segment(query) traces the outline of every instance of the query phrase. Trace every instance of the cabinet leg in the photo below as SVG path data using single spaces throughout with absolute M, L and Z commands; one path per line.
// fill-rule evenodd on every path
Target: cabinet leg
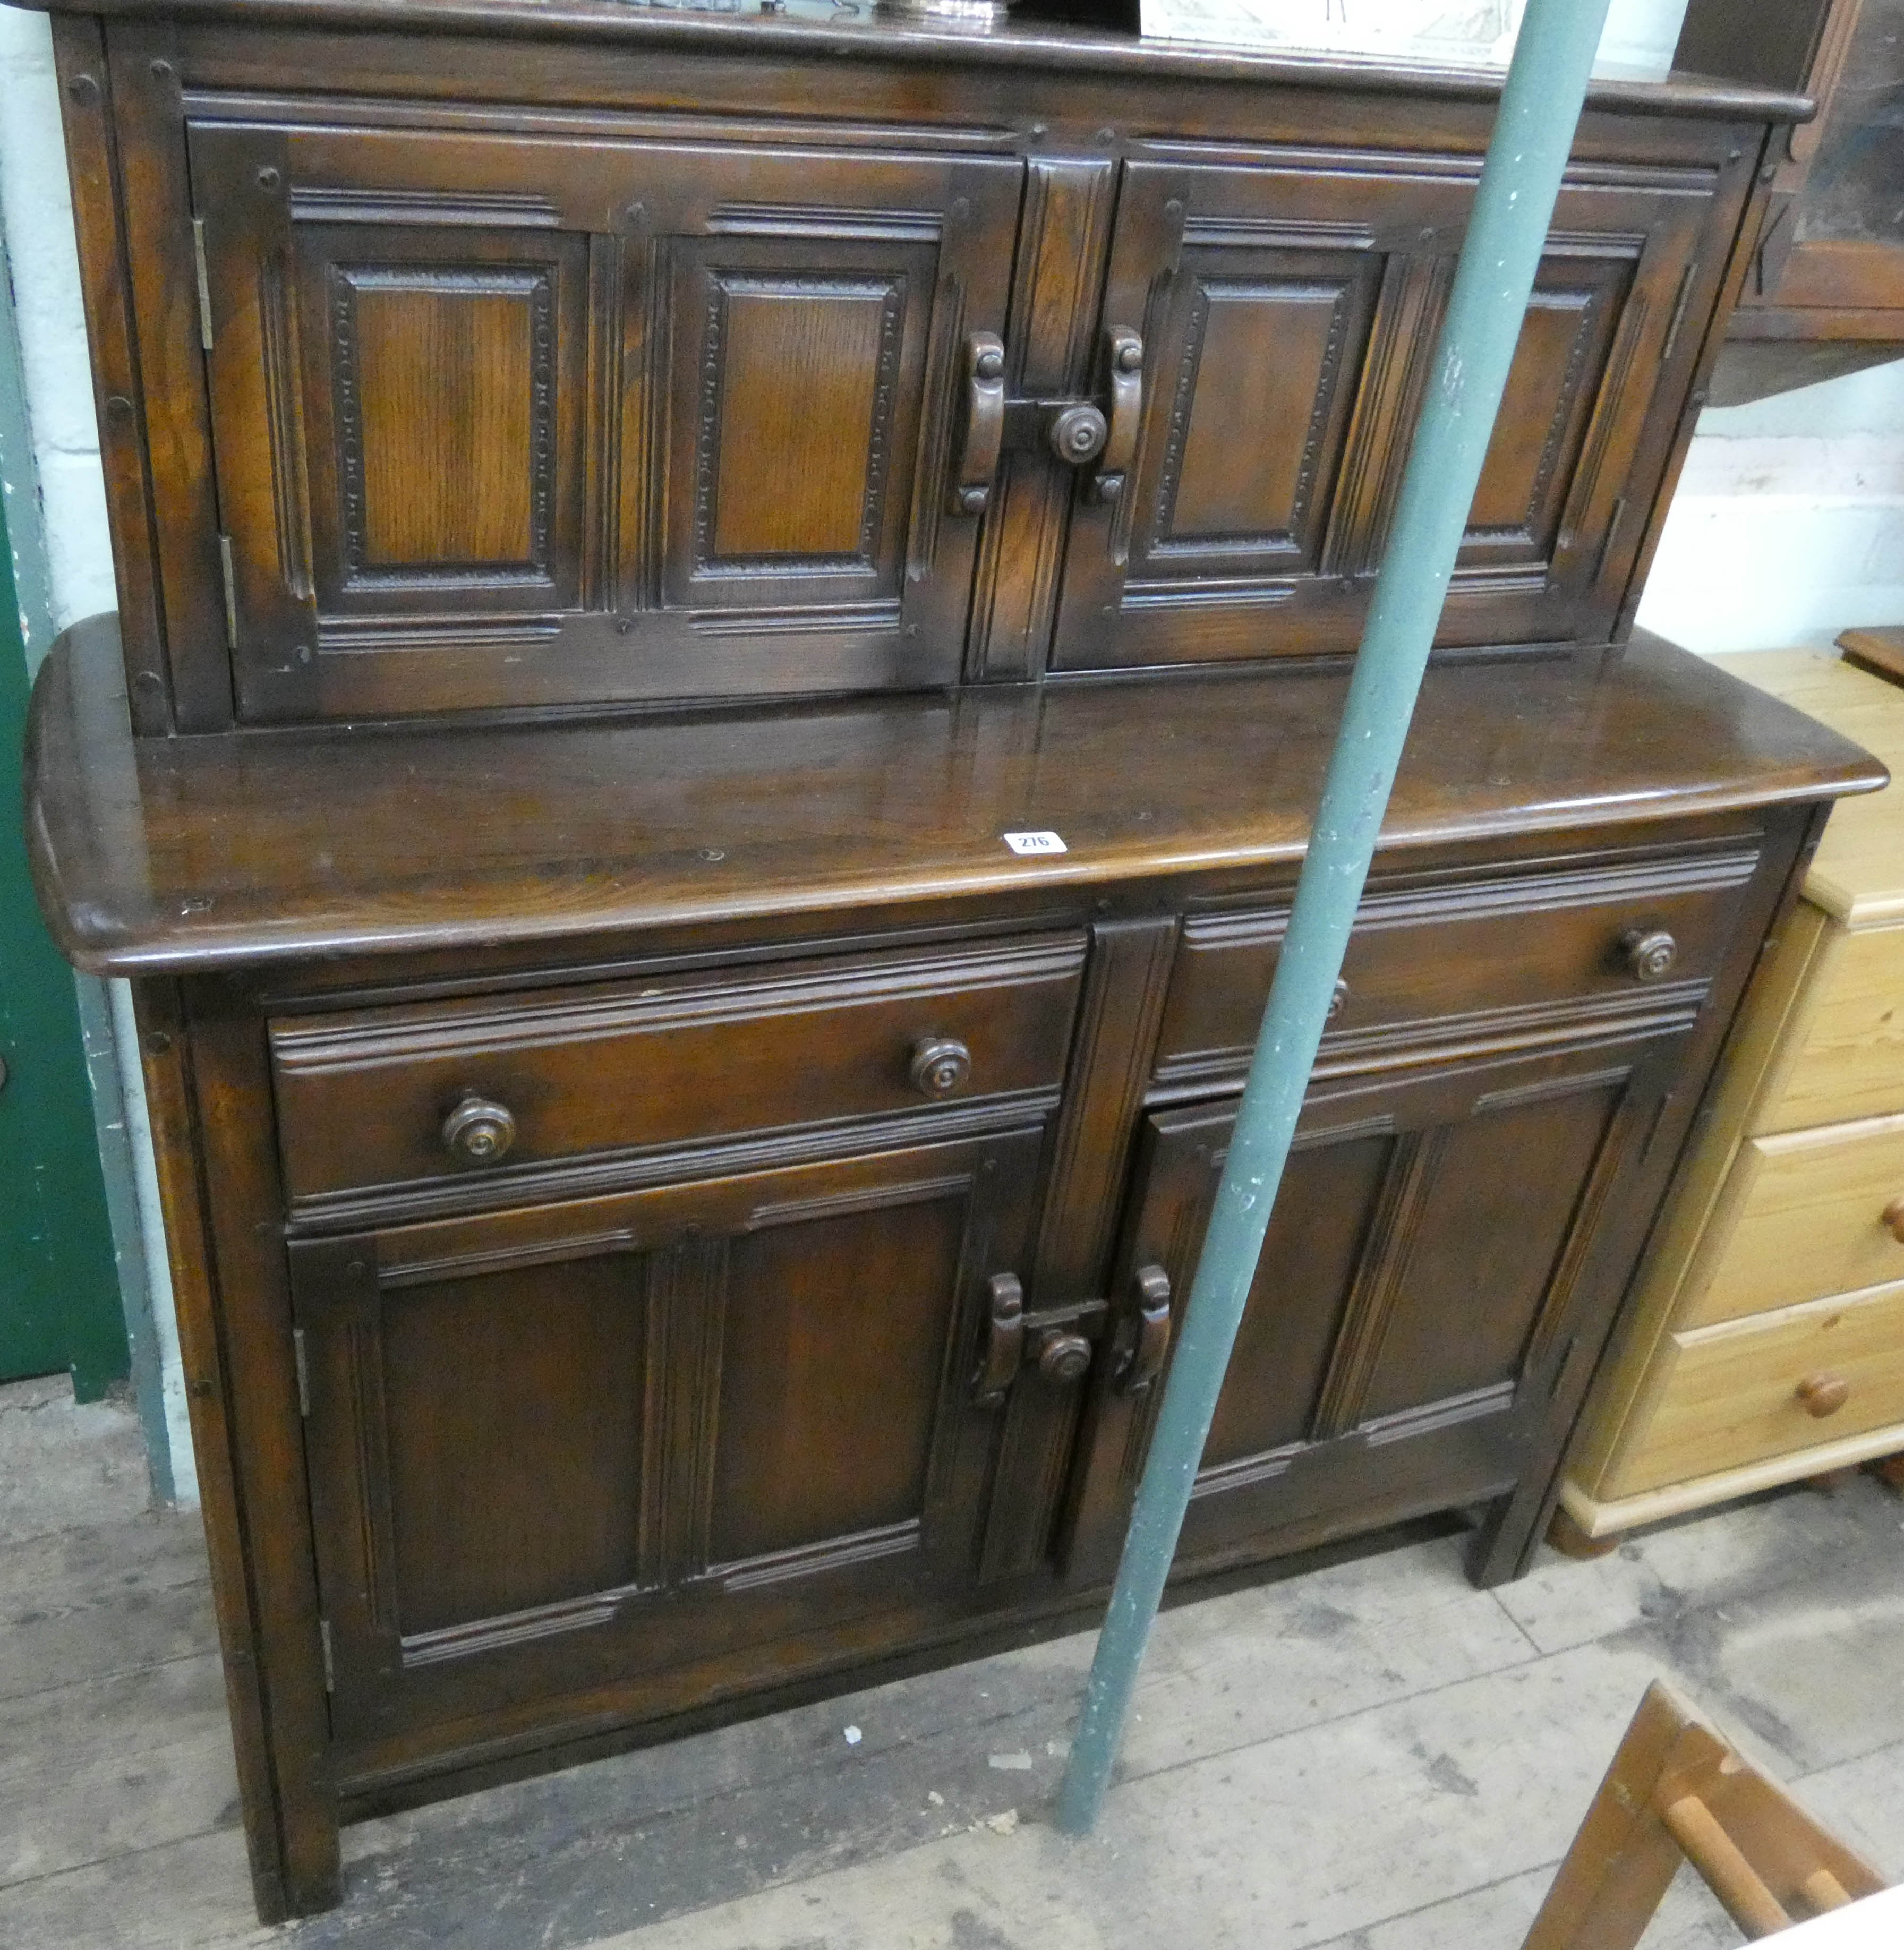
M 1619 1547 L 1619 1538 L 1616 1533 L 1600 1537 L 1591 1536 L 1584 1531 L 1563 1506 L 1556 1506 L 1546 1531 L 1546 1542 L 1562 1556 L 1578 1561 L 1591 1561 L 1610 1555 Z
M 1904 1451 L 1872 1460 L 1867 1466 L 1872 1472 L 1894 1491 L 1904 1494 Z
M 1549 1495 L 1543 1495 L 1538 1486 L 1523 1484 L 1520 1489 L 1497 1499 L 1488 1506 L 1487 1516 L 1469 1544 L 1466 1560 L 1467 1575 L 1477 1588 L 1487 1589 L 1518 1579 L 1528 1567 L 1550 1507 Z

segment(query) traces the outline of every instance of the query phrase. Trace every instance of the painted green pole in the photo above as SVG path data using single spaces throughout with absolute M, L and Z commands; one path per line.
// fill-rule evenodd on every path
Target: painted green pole
M 1236 1123 L 1055 1811 L 1061 1830 L 1083 1835 L 1094 1827 L 1119 1749 L 1138 1670 L 1158 1607 L 1294 1133 L 1522 325 L 1611 0 L 1531 0 L 1510 70 L 1370 612 Z

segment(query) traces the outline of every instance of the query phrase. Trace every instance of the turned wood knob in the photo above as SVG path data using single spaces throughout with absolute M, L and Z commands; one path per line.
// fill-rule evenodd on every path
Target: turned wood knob
M 908 1071 L 912 1085 L 922 1095 L 935 1099 L 946 1098 L 958 1092 L 970 1081 L 972 1064 L 970 1049 L 963 1042 L 954 1038 L 924 1038 L 914 1047 Z
M 1635 929 L 1622 936 L 1621 943 L 1630 972 L 1640 982 L 1652 982 L 1662 980 L 1672 969 L 1678 959 L 1678 946 L 1673 935 L 1663 930 Z
M 1822 1371 L 1805 1377 L 1796 1387 L 1796 1397 L 1809 1416 L 1821 1419 L 1835 1414 L 1846 1405 L 1851 1393 L 1849 1383 L 1841 1376 Z
M 1901 1195 L 1887 1206 L 1881 1216 L 1881 1222 L 1897 1244 L 1904 1246 L 1904 1195 Z
M 1066 1386 L 1080 1379 L 1089 1368 L 1092 1357 L 1092 1342 L 1082 1335 L 1053 1331 L 1043 1335 L 1039 1350 L 1037 1363 L 1039 1375 L 1047 1383 Z
M 500 1104 L 472 1094 L 462 1100 L 444 1120 L 440 1132 L 444 1147 L 460 1163 L 485 1165 L 499 1160 L 511 1148 L 516 1135 L 516 1123 L 512 1113 Z
M 1104 413 L 1095 406 L 1080 403 L 1067 407 L 1055 414 L 1049 424 L 1047 439 L 1055 457 L 1068 465 L 1080 466 L 1095 459 L 1105 447 L 1109 428 Z

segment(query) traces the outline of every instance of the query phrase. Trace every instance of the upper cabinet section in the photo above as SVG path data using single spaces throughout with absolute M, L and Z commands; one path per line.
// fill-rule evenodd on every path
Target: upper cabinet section
M 973 332 L 1002 332 L 1021 170 L 1014 160 L 335 129 L 212 126 L 191 129 L 190 165 L 207 280 L 213 447 L 229 547 L 238 709 L 253 720 L 936 684 L 958 677 L 977 520 L 949 494 L 958 351 Z
M 1161 48 L 1107 33 L 1017 27 L 970 36 L 861 19 L 851 33 L 632 8 L 513 19 L 518 39 L 398 11 L 298 27 L 297 7 L 139 0 L 132 14 L 56 20 L 135 724 L 143 733 L 449 714 L 751 702 L 1089 672 L 1352 654 L 1359 640 L 1493 120 L 1489 81 Z M 1759 214 L 1750 201 L 1781 98 L 1681 85 L 1602 88 L 1583 125 L 1441 633 L 1451 647 L 1616 640 L 1631 617 L 1713 344 Z
M 1310 151 L 1229 167 L 1133 162 L 1123 172 L 1104 307 L 1107 335 L 1126 329 L 1144 344 L 1142 407 L 1129 486 L 1113 500 L 1086 484 L 1074 517 L 1054 661 L 1067 668 L 1353 650 L 1359 638 L 1477 180 L 1472 161 L 1429 154 L 1331 155 Z M 1579 170 L 1563 195 L 1479 493 L 1441 637 L 1451 644 L 1605 639 L 1610 634 L 1658 475 L 1675 432 L 1699 335 L 1684 332 L 1697 251 L 1715 187 L 1709 173 L 1684 172 L 1670 182 L 1616 169 Z

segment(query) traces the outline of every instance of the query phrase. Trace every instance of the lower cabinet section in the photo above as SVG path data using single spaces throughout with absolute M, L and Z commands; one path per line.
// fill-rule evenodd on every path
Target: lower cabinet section
M 994 1506 L 1010 1507 L 1039 1485 L 993 1478 L 1005 1412 L 1014 1389 L 1050 1395 L 1066 1385 L 1025 1360 L 1021 1290 L 1043 1132 L 1036 1129 L 292 1247 L 293 1288 L 335 1733 L 370 1744 L 431 1724 L 501 1716 L 526 1702 L 615 1687 L 625 1711 L 676 1709 L 705 1687 L 771 1678 L 775 1640 L 968 1586 Z
M 1089 1618 L 1114 1572 L 1234 1120 L 1247 1039 L 1279 945 L 1289 883 L 1222 881 L 973 914 L 954 927 L 781 940 L 767 927 L 550 963 L 272 973 L 141 993 L 154 1064 L 155 1102 L 175 1105 L 169 1158 L 200 1160 L 173 1219 L 204 1198 L 221 1286 L 200 1304 L 226 1391 L 195 1397 L 201 1453 L 229 1439 L 244 1500 L 218 1570 L 221 1606 L 255 1605 L 260 1730 L 240 1737 L 254 1835 L 283 1852 L 288 1908 L 335 1899 L 338 1820 L 814 1693 L 879 1665 Z M 1372 883 L 1257 1269 L 1181 1541 L 1186 1575 L 1270 1559 L 1438 1511 L 1482 1509 L 1470 1568 L 1482 1583 L 1516 1575 L 1544 1522 L 1565 1446 L 1803 831 L 1757 815 L 1684 839 L 1404 867 Z
M 1185 1525 L 1183 1553 L 1258 1555 L 1267 1547 L 1504 1494 L 1522 1472 L 1568 1364 L 1603 1335 L 1635 1249 L 1631 1195 L 1685 1041 L 1682 1033 L 1313 1089 L 1258 1265 Z M 1154 1112 L 1145 1121 L 1120 1267 L 1125 1284 L 1161 1277 L 1179 1297 L 1187 1292 L 1234 1120 L 1233 1098 Z M 1104 1574 L 1114 1567 L 1158 1391 L 1133 1400 L 1107 1390 L 1096 1417 L 1102 1482 L 1083 1502 L 1074 1543 L 1077 1565 Z

